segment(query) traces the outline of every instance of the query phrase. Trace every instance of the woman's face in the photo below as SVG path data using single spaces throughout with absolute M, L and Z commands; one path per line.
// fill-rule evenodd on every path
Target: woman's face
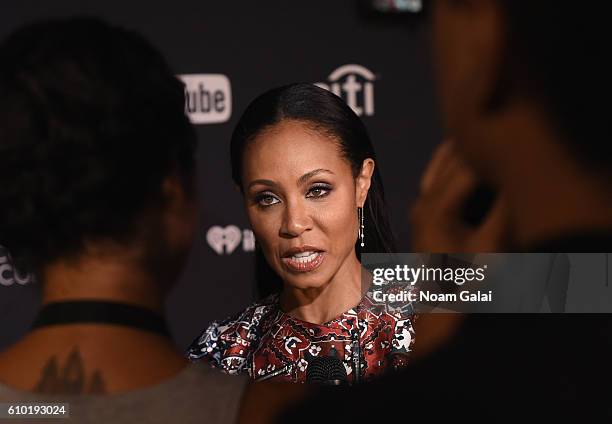
M 355 179 L 348 161 L 342 157 L 337 141 L 303 122 L 292 120 L 284 120 L 263 132 L 247 145 L 243 157 L 243 185 L 247 214 L 256 238 L 268 262 L 287 285 L 301 289 L 321 287 L 326 284 L 356 256 L 354 248 L 358 231 L 357 207 L 364 203 L 374 165 L 371 159 L 364 161 L 366 169 Z

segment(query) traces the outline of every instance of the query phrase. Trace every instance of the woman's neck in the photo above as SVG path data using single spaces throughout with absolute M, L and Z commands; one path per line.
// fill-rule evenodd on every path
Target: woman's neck
M 302 289 L 285 286 L 280 297 L 280 305 L 282 310 L 294 317 L 307 322 L 319 324 L 327 322 L 359 304 L 364 294 L 364 288 L 362 284 L 361 273 L 362 267 L 354 252 L 345 261 L 328 283 L 316 288 Z
M 150 275 L 139 267 L 136 261 L 120 257 L 106 258 L 86 257 L 73 262 L 69 261 L 59 261 L 46 267 L 42 275 L 43 289 L 42 304 L 46 303 L 80 300 L 91 300 L 124 303 L 146 308 L 161 314 L 163 310 L 164 295 L 160 284 L 154 281 Z
M 0 354 L 0 382 L 22 390 L 59 394 L 118 393 L 152 385 L 170 378 L 183 369 L 187 362 L 177 350 L 170 338 L 145 330 L 112 324 L 73 323 L 40 327 L 26 334 L 24 338 Z M 127 255 L 117 256 L 84 257 L 76 261 L 59 261 L 48 266 L 41 275 L 43 287 L 43 304 L 79 300 L 90 300 L 122 303 L 142 307 L 163 314 L 163 291 L 160 284 Z M 79 385 L 66 377 L 68 369 L 80 376 Z

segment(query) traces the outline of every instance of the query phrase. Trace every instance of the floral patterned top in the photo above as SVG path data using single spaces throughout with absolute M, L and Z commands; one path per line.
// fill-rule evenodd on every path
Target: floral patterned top
M 282 311 L 279 304 L 279 296 L 276 294 L 252 305 L 235 317 L 213 323 L 188 348 L 188 357 L 192 360 L 203 360 L 231 375 L 246 374 L 256 381 L 274 378 L 278 381 L 295 382 L 305 382 L 309 363 L 316 357 L 331 356 L 341 360 L 344 365 L 349 383 L 355 383 L 377 377 L 387 371 L 404 367 L 414 344 L 413 316 L 411 307 L 406 310 L 389 310 L 389 306 L 376 304 L 366 295 L 358 305 L 325 324 L 314 324 L 297 319 Z

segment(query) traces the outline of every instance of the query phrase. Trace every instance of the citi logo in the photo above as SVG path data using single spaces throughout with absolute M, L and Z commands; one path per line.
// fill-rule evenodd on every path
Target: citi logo
M 358 116 L 370 116 L 374 115 L 374 83 L 376 76 L 369 70 L 361 65 L 353 64 L 348 64 L 338 68 L 329 75 L 327 83 L 320 82 L 315 84 L 320 87 L 328 90 L 345 100 L 345 101 L 353 110 Z
M 204 124 L 223 123 L 230 119 L 232 111 L 232 96 L 230 82 L 226 76 L 221 74 L 186 74 L 177 76 L 185 83 L 185 111 L 193 124 Z
M 24 276 L 19 274 L 16 269 L 15 270 L 10 261 L 9 255 L 7 250 L 0 245 L 0 286 L 4 286 L 8 287 L 14 284 L 22 285 L 26 285 L 32 282 L 32 278 L 31 275 L 27 274 Z
M 248 229 L 241 230 L 240 228 L 234 225 L 230 225 L 225 227 L 217 226 L 210 227 L 206 235 L 206 240 L 209 245 L 218 255 L 231 254 L 237 249 L 239 245 L 242 245 L 242 250 L 246 252 L 250 252 L 255 250 L 255 238 L 252 230 Z

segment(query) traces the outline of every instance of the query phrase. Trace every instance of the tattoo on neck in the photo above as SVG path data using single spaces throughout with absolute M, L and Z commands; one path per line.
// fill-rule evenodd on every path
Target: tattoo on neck
M 40 379 L 35 388 L 36 392 L 48 394 L 102 394 L 106 393 L 105 384 L 102 375 L 99 370 L 95 370 L 89 382 L 87 382 L 83 361 L 78 349 L 74 348 L 69 355 L 63 367 L 60 367 L 57 356 L 51 357 L 45 365 Z

